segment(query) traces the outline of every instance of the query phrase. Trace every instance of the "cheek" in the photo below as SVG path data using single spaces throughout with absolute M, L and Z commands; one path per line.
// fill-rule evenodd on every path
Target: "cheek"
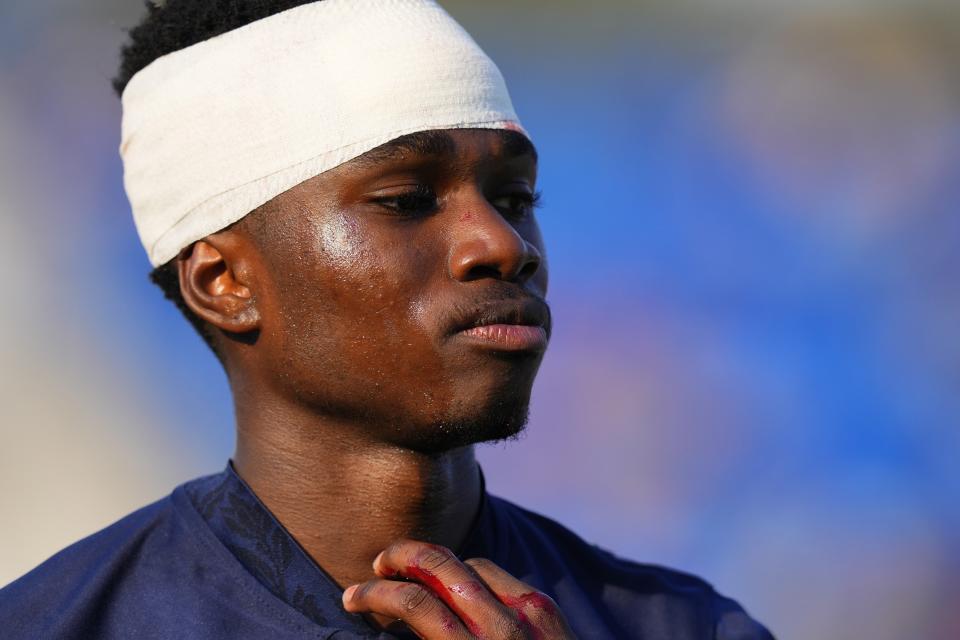
M 312 230 L 311 236 L 315 246 L 304 249 L 318 251 L 322 254 L 336 266 L 343 268 L 349 268 L 361 262 L 364 252 L 364 244 L 357 220 L 340 213 L 330 213 L 319 220 L 313 219 L 310 223 Z
M 449 384 L 445 382 L 448 363 L 442 355 L 439 313 L 442 297 L 438 281 L 442 250 L 395 227 L 336 214 L 311 222 L 295 248 L 279 287 L 282 308 L 279 333 L 281 360 L 274 364 L 298 397 L 321 406 L 336 407 L 347 414 L 368 411 L 423 417 L 443 411 L 449 401 Z
M 377 370 L 389 369 L 388 363 L 397 361 L 400 355 L 407 358 L 428 355 L 427 343 L 434 341 L 428 312 L 433 261 L 418 241 L 396 228 L 335 211 L 328 211 L 307 221 L 307 225 L 291 259 L 299 268 L 288 272 L 290 280 L 283 287 L 288 325 L 300 349 L 321 346 L 327 357 L 341 357 L 363 367 L 363 362 L 378 362 Z

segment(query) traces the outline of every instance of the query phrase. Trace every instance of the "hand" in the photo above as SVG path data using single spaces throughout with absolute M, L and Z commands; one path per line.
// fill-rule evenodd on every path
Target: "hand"
M 377 556 L 372 567 L 378 578 L 347 588 L 342 596 L 345 610 L 353 613 L 378 614 L 386 619 L 401 620 L 417 635 L 425 640 L 484 638 L 490 640 L 566 640 L 574 637 L 556 603 L 549 597 L 518 580 L 489 560 L 473 559 L 462 562 L 447 548 L 410 540 L 402 540 L 392 544 Z

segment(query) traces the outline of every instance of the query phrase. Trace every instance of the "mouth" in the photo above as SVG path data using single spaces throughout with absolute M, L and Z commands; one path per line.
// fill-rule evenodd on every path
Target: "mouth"
M 460 335 L 492 348 L 507 351 L 545 351 L 547 344 L 546 328 L 539 326 L 504 324 L 492 324 L 461 331 Z
M 467 311 L 454 325 L 454 336 L 479 347 L 501 351 L 518 351 L 541 352 L 545 351 L 549 338 L 550 317 L 549 308 L 544 302 L 533 298 L 528 299 L 490 304 Z

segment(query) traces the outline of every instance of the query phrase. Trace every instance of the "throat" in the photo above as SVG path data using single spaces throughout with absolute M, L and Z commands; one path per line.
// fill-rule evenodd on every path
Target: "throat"
M 342 587 L 373 579 L 372 563 L 377 554 L 396 539 L 408 538 L 445 546 L 456 551 L 466 540 L 480 507 L 482 496 L 482 481 L 472 446 L 429 455 L 392 446 L 371 444 L 342 446 L 329 442 L 320 447 L 281 447 L 262 441 L 240 438 L 234 460 L 235 470 L 313 560 Z

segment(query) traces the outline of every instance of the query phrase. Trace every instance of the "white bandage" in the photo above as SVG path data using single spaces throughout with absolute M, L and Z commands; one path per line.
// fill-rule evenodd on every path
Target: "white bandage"
M 122 155 L 125 184 L 138 232 L 154 267 L 167 262 L 193 242 L 226 227 L 284 191 L 403 134 L 436 129 L 465 128 L 514 129 L 522 132 L 501 73 L 469 35 L 433 0 L 323 0 L 279 13 L 157 59 L 131 79 L 123 94 Z

